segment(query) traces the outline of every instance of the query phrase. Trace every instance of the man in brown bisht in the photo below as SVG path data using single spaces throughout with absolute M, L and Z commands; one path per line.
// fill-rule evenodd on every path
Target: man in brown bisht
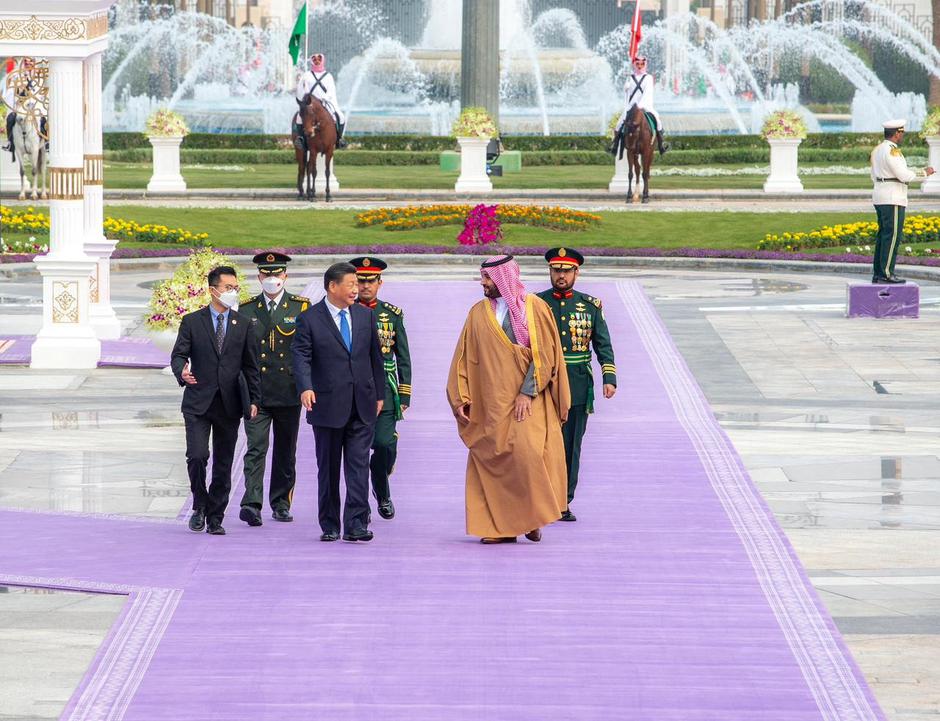
M 567 507 L 566 467 L 561 425 L 567 417 L 570 401 L 567 373 L 556 322 L 548 305 L 536 295 L 527 293 L 520 279 L 520 268 L 512 256 L 496 256 L 482 263 L 480 280 L 485 298 L 471 308 L 454 353 L 447 385 L 448 399 L 457 420 L 458 431 L 469 452 L 466 474 L 467 533 L 481 537 L 482 543 L 513 543 L 521 533 L 534 543 L 541 540 L 541 527 L 557 520 Z

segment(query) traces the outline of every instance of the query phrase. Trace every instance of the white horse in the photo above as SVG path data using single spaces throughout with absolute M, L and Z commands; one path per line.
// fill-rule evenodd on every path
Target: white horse
M 47 158 L 44 138 L 39 135 L 39 130 L 35 123 L 18 113 L 13 127 L 12 138 L 19 168 L 21 183 L 21 188 L 18 198 L 23 201 L 26 196 L 26 184 L 25 157 L 29 157 L 31 167 L 32 181 L 31 200 L 38 200 L 36 177 L 40 175 L 42 183 L 41 199 L 47 199 Z

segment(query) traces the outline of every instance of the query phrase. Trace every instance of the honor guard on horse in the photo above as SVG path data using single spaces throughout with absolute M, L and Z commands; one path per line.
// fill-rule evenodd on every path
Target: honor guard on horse
M 325 69 L 325 56 L 321 53 L 315 53 L 310 58 L 311 69 L 304 72 L 298 82 L 295 94 L 298 105 L 308 93 L 320 100 L 333 115 L 336 123 L 337 137 L 336 147 L 345 148 L 347 144 L 343 137 L 345 122 L 345 115 L 340 109 L 337 97 L 335 78 Z
M 636 106 L 652 117 L 655 122 L 655 132 L 658 149 L 661 155 L 670 148 L 664 140 L 664 130 L 660 116 L 654 107 L 654 77 L 646 72 L 647 66 L 647 60 L 645 56 L 637 55 L 632 62 L 634 71 L 626 80 L 624 88 L 625 96 L 625 107 L 618 122 L 618 128 L 623 125 L 631 107 Z
M 40 92 L 42 83 L 37 76 L 35 62 L 32 57 L 24 57 L 20 60 L 18 70 L 12 60 L 8 63 L 6 76 L 0 86 L 0 98 L 9 110 L 5 120 L 8 143 L 3 149 L 10 152 L 16 160 L 13 130 L 18 116 L 25 118 L 29 114 L 34 114 L 33 110 L 24 107 L 28 100 Z M 46 118 L 44 112 L 40 117 L 40 125 L 37 129 L 43 139 L 47 139 Z

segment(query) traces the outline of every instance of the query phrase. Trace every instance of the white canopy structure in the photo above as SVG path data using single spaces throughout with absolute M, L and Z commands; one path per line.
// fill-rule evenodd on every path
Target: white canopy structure
M 32 349 L 32 368 L 94 368 L 100 358 L 100 339 L 120 337 L 121 327 L 110 303 L 110 257 L 116 244 L 103 235 L 103 161 L 101 99 L 102 55 L 107 46 L 109 0 L 0 0 L 0 58 L 29 56 L 48 61 L 49 142 L 50 251 L 35 261 L 43 280 L 43 324 Z

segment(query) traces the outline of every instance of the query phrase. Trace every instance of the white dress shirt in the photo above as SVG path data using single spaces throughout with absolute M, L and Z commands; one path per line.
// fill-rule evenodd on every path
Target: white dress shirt
M 508 312 L 508 306 L 504 298 L 498 297 L 496 300 L 496 306 L 495 313 L 497 321 L 502 328 L 506 316 Z
M 334 306 L 326 299 L 323 300 L 332 317 L 335 324 L 341 335 L 341 321 L 340 314 L 342 310 L 346 310 L 346 317 L 350 332 L 350 337 L 352 337 L 353 324 L 351 312 L 349 308 L 345 309 L 341 309 Z
M 264 294 L 264 301 L 267 308 L 270 313 L 271 309 L 271 303 L 274 302 L 274 307 L 277 308 L 280 304 L 283 299 L 285 292 L 283 286 L 281 290 L 278 294 L 274 299 L 270 298 L 267 294 Z

